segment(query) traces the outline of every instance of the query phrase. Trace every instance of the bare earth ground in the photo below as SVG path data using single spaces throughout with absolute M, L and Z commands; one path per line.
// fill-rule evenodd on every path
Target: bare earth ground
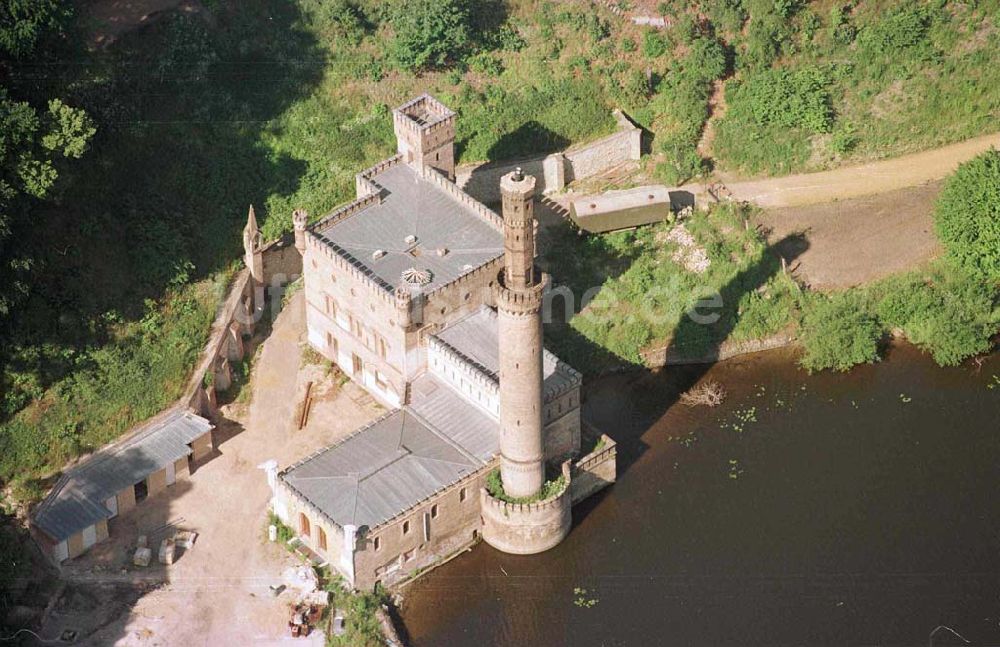
M 939 249 L 933 226 L 932 212 L 935 200 L 941 188 L 941 182 L 933 182 L 924 185 L 896 190 L 869 196 L 816 205 L 768 209 L 760 212 L 757 223 L 770 230 L 768 240 L 774 243 L 792 234 L 802 233 L 808 246 L 804 251 L 786 243 L 776 245 L 776 251 L 791 260 L 795 274 L 814 288 L 823 289 L 846 288 L 913 268 L 935 256 Z
M 251 405 L 225 407 L 226 418 L 214 432 L 218 450 L 190 476 L 138 507 L 112 526 L 112 540 L 100 545 L 83 558 L 70 562 L 69 587 L 43 628 L 43 639 L 57 638 L 66 627 L 87 633 L 103 625 L 83 643 L 93 645 L 268 645 L 293 641 L 287 631 L 289 592 L 273 599 L 268 585 L 281 583 L 281 572 L 295 562 L 282 547 L 265 540 L 266 509 L 271 494 L 263 471 L 256 467 L 270 458 L 285 466 L 342 437 L 378 415 L 380 409 L 359 387 L 327 374 L 321 366 L 301 366 L 301 344 L 305 334 L 303 294 L 299 292 L 278 317 L 255 365 Z M 128 563 L 139 533 L 149 534 L 152 547 L 169 531 L 161 528 L 168 523 L 200 533 L 194 548 L 181 554 L 172 566 L 153 565 L 137 570 Z M 314 381 L 314 402 L 306 429 L 297 430 L 298 413 L 307 381 Z
M 114 41 L 118 36 L 138 27 L 148 24 L 169 10 L 177 7 L 186 12 L 198 11 L 199 5 L 197 0 L 90 0 L 83 3 L 80 10 L 87 26 L 88 42 L 92 47 L 104 47 Z
M 735 200 L 751 202 L 766 208 L 811 205 L 858 197 L 915 186 L 942 179 L 955 170 L 958 165 L 993 147 L 1000 147 L 1000 132 L 998 132 L 931 150 L 895 158 L 821 172 L 745 181 L 722 177 Z

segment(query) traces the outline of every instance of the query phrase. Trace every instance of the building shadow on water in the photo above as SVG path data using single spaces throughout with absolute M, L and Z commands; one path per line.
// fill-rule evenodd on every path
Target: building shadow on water
M 810 246 L 803 234 L 792 234 L 768 246 L 757 262 L 739 272 L 719 289 L 718 319 L 709 324 L 697 322 L 686 313 L 669 336 L 670 342 L 663 352 L 672 362 L 665 367 L 654 369 L 626 360 L 592 341 L 571 326 L 560 314 L 566 311 L 555 295 L 552 320 L 546 327 L 546 342 L 555 352 L 571 364 L 579 361 L 586 374 L 583 400 L 585 421 L 615 439 L 618 450 L 618 478 L 626 477 L 630 467 L 638 461 L 648 448 L 643 436 L 679 399 L 682 394 L 698 384 L 713 367 L 740 320 L 739 304 L 745 295 L 761 290 L 770 280 L 784 271 Z M 638 252 L 629 252 L 627 234 L 616 234 L 625 238 L 612 245 L 605 236 L 578 236 L 575 232 L 551 231 L 551 256 L 544 264 L 553 277 L 554 292 L 564 285 L 575 295 L 623 275 L 638 257 Z M 605 490 L 574 509 L 574 523 L 580 523 L 611 490 Z M 598 377 L 622 375 L 609 390 Z M 580 312 L 579 301 L 573 311 Z

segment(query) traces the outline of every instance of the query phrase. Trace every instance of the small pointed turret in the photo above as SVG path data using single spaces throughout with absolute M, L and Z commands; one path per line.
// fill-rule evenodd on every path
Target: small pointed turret
M 260 233 L 253 205 L 249 205 L 248 219 L 243 231 L 244 243 L 244 248 L 251 248 L 259 245 Z

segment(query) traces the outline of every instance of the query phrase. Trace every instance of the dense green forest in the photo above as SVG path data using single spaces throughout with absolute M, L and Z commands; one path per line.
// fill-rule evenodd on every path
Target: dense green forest
M 659 3 L 649 11 L 668 18 L 667 29 L 639 27 L 602 6 L 585 2 L 470 0 L 205 0 L 192 12 L 168 11 L 108 42 L 95 43 L 87 4 L 45 0 L 16 0 L 0 5 L 0 477 L 24 498 L 35 497 L 66 459 L 99 446 L 176 398 L 208 333 L 208 324 L 239 258 L 239 235 L 249 203 L 257 206 L 268 239 L 289 230 L 291 209 L 303 206 L 316 218 L 353 194 L 353 173 L 394 150 L 389 107 L 421 91 L 431 91 L 460 113 L 457 144 L 460 161 L 499 159 L 554 150 L 612 131 L 611 108 L 622 107 L 650 133 L 646 171 L 671 185 L 717 169 L 746 174 L 810 169 L 929 147 L 993 129 L 1000 103 L 998 2 L 919 1 L 866 3 L 740 0 Z M 713 334 L 747 335 L 777 327 L 799 298 L 763 256 L 763 243 L 746 239 L 722 280 L 762 281 L 773 298 L 753 297 Z M 718 233 L 733 212 L 693 233 L 733 245 Z M 698 148 L 714 101 L 715 140 Z M 662 278 L 641 259 L 634 272 L 646 281 Z M 635 245 L 615 262 L 629 264 Z M 625 356 L 637 345 L 615 347 Z

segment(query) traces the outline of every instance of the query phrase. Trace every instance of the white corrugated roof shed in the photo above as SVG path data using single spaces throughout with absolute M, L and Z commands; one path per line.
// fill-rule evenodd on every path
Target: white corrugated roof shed
M 66 472 L 33 515 L 34 524 L 54 540 L 61 541 L 112 515 L 104 503 L 122 490 L 143 480 L 151 474 L 192 453 L 189 444 L 212 429 L 211 422 L 179 406 L 146 423 L 123 441 L 98 451 L 88 459 Z

